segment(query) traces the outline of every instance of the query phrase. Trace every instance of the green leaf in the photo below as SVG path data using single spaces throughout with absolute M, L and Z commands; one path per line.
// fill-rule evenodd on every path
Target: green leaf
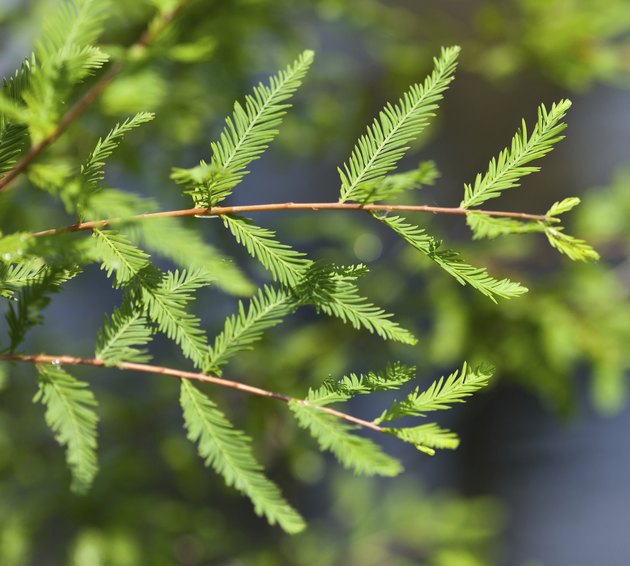
M 468 284 L 495 302 L 497 297 L 512 298 L 527 292 L 527 289 L 519 284 L 508 279 L 497 280 L 489 275 L 485 268 L 477 268 L 465 263 L 454 250 L 440 250 L 441 243 L 429 235 L 422 229 L 414 225 L 406 223 L 402 217 L 389 217 L 382 215 L 373 215 L 388 226 L 415 248 L 426 255 L 457 280 L 462 285 Z
M 256 341 L 260 340 L 264 331 L 282 322 L 283 318 L 292 313 L 297 308 L 297 303 L 294 297 L 286 291 L 266 286 L 250 299 L 247 311 L 243 303 L 239 301 L 238 313 L 227 318 L 222 332 L 216 337 L 214 344 L 210 347 L 207 361 L 205 365 L 205 371 L 221 375 L 221 366 L 228 362 L 230 358 L 240 351 L 251 349 Z
M 120 287 L 126 285 L 134 278 L 139 276 L 143 270 L 147 269 L 151 265 L 149 261 L 150 256 L 132 244 L 127 237 L 112 230 L 103 230 L 94 228 L 93 233 L 96 245 L 95 249 L 97 256 L 102 260 L 101 269 L 106 270 L 108 278 L 115 272 L 115 286 Z
M 98 47 L 91 45 L 82 46 L 72 45 L 66 51 L 58 53 L 61 59 L 54 61 L 54 65 L 49 68 L 54 70 L 52 75 L 57 85 L 57 90 L 63 92 L 63 88 L 68 88 L 81 81 L 92 74 L 103 66 L 109 59 L 109 55 L 100 50 Z M 42 69 L 49 70 L 44 65 Z
M 357 436 L 349 432 L 358 428 L 341 422 L 337 418 L 303 402 L 294 399 L 288 405 L 294 414 L 299 425 L 310 432 L 317 441 L 321 449 L 331 451 L 337 459 L 344 467 L 352 470 L 356 473 L 369 476 L 377 475 L 391 477 L 398 475 L 403 469 L 400 462 L 382 452 L 379 446 L 368 439 Z
M 377 391 L 395 390 L 415 377 L 415 367 L 402 365 L 398 362 L 394 364 L 388 364 L 384 371 L 372 372 L 357 375 L 352 373 L 338 381 L 328 380 L 318 389 L 310 389 L 306 399 L 310 404 L 320 406 L 345 401 L 358 394 L 367 394 Z
M 103 168 L 106 161 L 120 144 L 126 134 L 135 128 L 154 119 L 155 114 L 147 112 L 141 112 L 121 123 L 117 123 L 110 131 L 105 138 L 99 138 L 98 142 L 86 161 L 81 167 L 81 174 L 86 184 L 90 191 L 94 191 L 99 183 L 103 180 L 104 176 Z
M 162 283 L 162 287 L 166 293 L 171 293 L 182 296 L 186 301 L 190 301 L 194 298 L 191 293 L 204 287 L 208 286 L 209 282 L 204 272 L 193 270 L 189 271 L 185 270 L 177 270 L 167 272 L 164 277 Z
M 146 306 L 149 317 L 166 336 L 177 343 L 186 357 L 192 360 L 196 367 L 202 368 L 206 360 L 208 352 L 208 346 L 205 333 L 200 327 L 200 320 L 195 316 L 187 312 L 186 307 L 193 299 L 191 292 L 208 284 L 206 279 L 201 275 L 184 271 L 176 271 L 166 273 L 158 283 L 151 285 L 142 285 L 140 290 L 142 301 Z
M 97 428 L 98 416 L 93 409 L 97 404 L 95 399 L 87 384 L 76 379 L 55 364 L 37 365 L 39 373 L 38 390 L 33 402 L 40 402 L 46 407 L 45 418 L 58 443 L 66 448 L 66 459 L 73 477 L 71 489 L 78 493 L 84 493 L 89 489 L 98 470 L 97 457 Z
M 45 20 L 42 38 L 38 43 L 38 53 L 43 60 L 52 59 L 75 46 L 85 46 L 94 43 L 102 31 L 105 21 L 108 16 L 109 0 L 75 0 L 71 2 L 66 0 L 49 12 Z
M 249 438 L 243 433 L 235 429 L 213 402 L 188 381 L 182 379 L 180 400 L 189 440 L 198 444 L 198 450 L 206 465 L 210 466 L 225 479 L 226 485 L 234 487 L 248 497 L 252 502 L 257 515 L 264 515 L 271 525 L 277 524 L 288 533 L 297 533 L 303 530 L 305 526 L 303 519 L 283 498 L 277 486 L 264 475 L 261 467 L 252 454 Z
M 471 228 L 474 240 L 485 238 L 493 239 L 501 235 L 530 233 L 535 232 L 544 232 L 546 228 L 545 224 L 541 222 L 534 222 L 530 221 L 526 222 L 519 221 L 511 218 L 499 218 L 480 213 L 470 212 L 466 217 L 467 224 Z
M 196 367 L 202 368 L 207 356 L 208 348 L 205 334 L 200 327 L 200 320 L 186 311 L 187 304 L 193 300 L 191 292 L 209 284 L 208 279 L 203 272 L 174 271 L 163 274 L 148 261 L 149 256 L 131 244 L 127 238 L 113 232 L 93 229 L 98 242 L 97 253 L 103 261 L 102 268 L 107 270 L 108 275 L 116 271 L 116 286 L 130 286 L 134 292 L 134 299 L 139 301 L 145 306 L 149 319 L 155 323 L 160 331 L 179 345 L 184 355 L 193 361 Z
M 563 201 L 556 202 L 550 207 L 546 214 L 548 216 L 557 216 L 567 212 L 571 210 L 580 204 L 581 200 L 577 197 L 571 197 L 561 200 Z
M 458 47 L 442 48 L 440 59 L 434 59 L 435 66 L 432 74 L 425 79 L 424 84 L 413 84 L 394 107 L 388 103 L 364 134 L 359 139 L 347 163 L 338 169 L 341 179 L 340 203 L 350 200 L 361 202 L 372 202 L 374 186 L 384 178 L 387 173 L 395 168 L 398 162 L 409 148 L 409 143 L 418 137 L 437 108 L 439 101 L 452 80 L 459 51 Z
M 95 251 L 95 238 L 87 238 L 77 237 L 78 234 L 71 232 L 57 234 L 52 237 L 35 237 L 31 236 L 28 246 L 23 248 L 22 252 L 17 251 L 19 255 L 23 255 L 25 259 L 27 255 L 34 259 L 37 258 L 41 261 L 45 261 L 49 265 L 64 265 L 70 267 L 98 262 L 99 258 Z
M 37 43 L 36 49 L 39 66 L 36 73 L 32 73 L 29 89 L 21 95 L 29 111 L 28 124 L 32 140 L 37 143 L 52 133 L 61 113 L 67 109 L 66 103 L 73 86 L 98 69 L 108 60 L 109 56 L 93 45 L 101 32 L 108 14 L 109 1 L 105 0 L 77 0 L 72 2 L 67 1 L 58 6 L 45 17 L 43 36 Z
M 490 199 L 498 197 L 504 190 L 520 186 L 520 180 L 523 176 L 539 171 L 540 167 L 526 165 L 529 163 L 544 156 L 552 150 L 554 145 L 564 137 L 559 134 L 567 127 L 561 122 L 572 103 L 567 100 L 562 100 L 552 105 L 549 111 L 541 104 L 538 110 L 538 120 L 529 138 L 526 124 L 523 119 L 521 127 L 512 139 L 511 146 L 502 150 L 497 158 L 490 161 L 487 172 L 483 175 L 479 173 L 476 177 L 474 185 L 465 184 L 465 195 L 460 207 L 467 208 L 480 205 Z
M 0 128 L 0 176 L 13 168 L 14 165 L 18 160 L 27 144 L 28 135 L 28 131 L 26 126 L 19 124 L 9 124 L 3 128 Z
M 275 232 L 256 226 L 248 219 L 232 215 L 223 215 L 222 219 L 225 225 L 235 237 L 237 242 L 245 246 L 250 255 L 258 260 L 271 274 L 274 279 L 285 285 L 294 287 L 301 281 L 308 269 L 312 265 L 312 261 L 307 259 L 304 253 L 296 251 L 289 246 L 274 239 Z
M 40 280 L 48 269 L 38 260 L 32 260 L 21 263 L 13 264 L 7 264 L 0 262 L 0 296 L 6 298 L 13 299 L 16 290 L 27 285 L 35 283 Z
M 216 204 L 226 198 L 247 173 L 246 167 L 261 155 L 278 133 L 277 129 L 290 106 L 287 102 L 300 85 L 303 78 L 311 64 L 314 56 L 313 51 L 304 51 L 292 65 L 270 78 L 268 85 L 260 84 L 254 88 L 253 95 L 246 95 L 244 108 L 240 103 L 235 102 L 233 116 L 226 118 L 226 125 L 219 137 L 219 141 L 211 143 L 212 155 L 210 166 L 203 162 L 193 170 L 175 169 L 173 173 L 173 179 L 187 188 L 187 192 L 192 195 L 196 205 L 206 207 Z
M 120 309 L 114 309 L 110 319 L 106 314 L 102 328 L 98 332 L 96 342 L 95 357 L 104 361 L 109 367 L 122 362 L 147 362 L 151 359 L 146 350 L 137 348 L 149 343 L 152 337 L 151 332 L 142 308 L 138 305 L 134 305 L 132 301 L 127 297 L 123 302 Z
M 446 378 L 441 377 L 422 393 L 417 386 L 403 401 L 395 401 L 390 408 L 381 415 L 375 422 L 379 423 L 407 416 L 425 416 L 426 412 L 448 409 L 455 403 L 460 403 L 480 389 L 486 386 L 492 376 L 493 369 L 488 366 L 480 366 L 472 369 L 465 363 L 460 371 L 455 371 Z
M 28 112 L 19 102 L 12 99 L 3 92 L 0 92 L 0 119 L 2 123 L 2 131 L 11 124 L 18 125 L 23 124 L 28 122 Z
M 583 240 L 574 237 L 564 233 L 562 227 L 554 227 L 556 228 L 547 227 L 545 233 L 551 246 L 567 256 L 574 261 L 596 261 L 600 259 L 599 253 Z
M 302 304 L 313 304 L 317 311 L 339 318 L 344 322 L 350 323 L 356 329 L 363 328 L 384 338 L 412 345 L 417 344 L 417 339 L 407 330 L 391 319 L 393 315 L 373 304 L 369 300 L 362 296 L 354 282 L 358 276 L 366 271 L 365 266 L 354 266 L 350 269 L 314 264 L 312 268 L 302 282 L 296 293 Z
M 37 66 L 35 57 L 33 53 L 30 58 L 25 58 L 22 62 L 20 68 L 15 71 L 12 76 L 3 77 L 2 84 L 2 94 L 10 100 L 18 103 L 22 103 L 22 94 L 27 90 L 30 83 L 31 74 Z M 6 123 L 0 115 L 0 128 L 4 127 Z
M 119 229 L 127 235 L 131 241 L 156 254 L 169 259 L 179 266 L 190 271 L 205 272 L 206 279 L 227 293 L 238 295 L 251 295 L 255 290 L 253 285 L 238 267 L 233 260 L 202 239 L 198 231 L 185 226 L 180 218 L 153 218 L 150 219 L 119 224 Z M 150 199 L 112 189 L 105 189 L 91 196 L 87 207 L 90 218 L 124 218 L 158 210 L 158 204 Z
M 434 455 L 436 449 L 456 449 L 459 445 L 459 439 L 456 434 L 446 429 L 443 429 L 435 423 L 429 423 L 415 427 L 399 428 L 395 429 L 393 428 L 383 429 L 388 433 L 408 443 L 413 444 L 416 448 L 422 452 L 430 455 Z
M 28 121 L 28 110 L 23 106 L 22 94 L 29 87 L 31 74 L 36 66 L 34 56 L 30 59 L 25 59 L 20 67 L 12 76 L 3 78 L 3 84 L 0 93 L 0 176 L 13 168 L 24 151 L 28 144 L 28 129 L 26 125 Z

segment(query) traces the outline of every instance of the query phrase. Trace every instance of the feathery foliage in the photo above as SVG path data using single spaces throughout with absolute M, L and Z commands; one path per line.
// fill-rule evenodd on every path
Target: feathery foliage
M 513 234 L 519 234 L 537 232 L 544 232 L 547 226 L 541 222 L 524 222 L 509 218 L 505 218 L 493 217 L 485 214 L 470 212 L 465 219 L 473 234 L 473 239 L 480 239 L 485 238 L 492 239 L 502 235 Z
M 22 103 L 22 95 L 27 89 L 30 83 L 30 77 L 37 65 L 34 54 L 30 57 L 23 60 L 19 68 L 15 71 L 13 75 L 8 77 L 3 77 L 2 84 L 2 94 L 7 99 L 16 103 Z M 7 125 L 7 117 L 0 111 L 0 129 Z
M 393 170 L 398 162 L 409 148 L 409 143 L 418 137 L 427 124 L 444 92 L 453 79 L 459 47 L 443 48 L 439 58 L 434 59 L 434 70 L 426 79 L 423 84 L 413 84 L 396 105 L 387 104 L 364 134 L 359 139 L 348 161 L 343 167 L 338 169 L 341 179 L 340 203 L 350 200 L 366 203 L 371 202 L 385 196 L 382 191 L 374 190 L 374 186 L 381 181 L 389 171 Z
M 154 119 L 155 114 L 147 112 L 141 112 L 121 123 L 117 123 L 104 138 L 99 139 L 94 149 L 87 158 L 85 164 L 81 165 L 81 174 L 86 186 L 81 194 L 83 200 L 87 200 L 92 192 L 98 189 L 100 183 L 104 178 L 104 172 L 103 168 L 106 161 L 120 144 L 125 135 L 135 128 Z
M 583 240 L 564 233 L 564 228 L 561 226 L 556 226 L 549 225 L 545 227 L 545 233 L 551 246 L 567 256 L 574 261 L 597 261 L 600 257 L 596 250 Z M 569 197 L 553 204 L 547 212 L 546 216 L 555 218 L 571 210 L 580 204 L 580 199 L 576 197 Z
M 98 418 L 94 410 L 97 403 L 87 384 L 78 380 L 54 364 L 37 365 L 39 373 L 38 390 L 33 402 L 41 402 L 46 408 L 45 416 L 46 422 L 53 432 L 58 443 L 66 448 L 66 459 L 73 476 L 71 487 L 73 491 L 80 493 L 87 491 L 92 483 L 98 468 L 96 451 L 97 443 L 97 433 L 96 429 Z
M 570 197 L 554 203 L 549 209 L 546 214 L 548 216 L 554 217 L 565 213 L 571 210 L 580 204 L 581 200 L 577 197 Z
M 4 127 L 0 127 L 0 175 L 10 170 L 17 161 L 19 157 L 22 153 L 26 145 L 27 129 L 23 125 L 10 123 Z
M 419 450 L 429 455 L 435 455 L 435 449 L 456 449 L 459 445 L 459 440 L 456 434 L 451 431 L 442 428 L 435 423 L 427 423 L 416 427 L 400 428 L 393 428 L 383 429 L 387 432 L 403 441 L 413 445 Z
M 261 466 L 256 461 L 251 451 L 249 438 L 241 432 L 233 428 L 231 424 L 219 410 L 213 402 L 188 381 L 182 381 L 180 399 L 189 440 L 199 445 L 199 451 L 206 464 L 222 475 L 229 486 L 233 486 L 244 494 L 251 500 L 258 515 L 264 515 L 271 525 L 278 523 L 287 533 L 298 533 L 305 527 L 305 523 L 298 513 L 285 501 L 276 485 L 263 475 Z
M 507 279 L 498 280 L 490 276 L 485 268 L 477 268 L 470 265 L 461 260 L 458 253 L 452 250 L 447 250 L 440 249 L 441 243 L 430 236 L 422 229 L 414 225 L 406 223 L 402 217 L 390 217 L 382 215 L 375 215 L 379 220 L 388 226 L 415 248 L 431 259 L 463 285 L 469 285 L 488 297 L 495 303 L 497 297 L 506 298 L 512 298 L 527 292 L 526 288 L 517 283 Z
M 384 371 L 372 372 L 359 375 L 352 373 L 337 381 L 326 380 L 322 386 L 315 390 L 310 389 L 306 399 L 310 405 L 322 406 L 332 403 L 345 401 L 358 394 L 368 394 L 378 391 L 396 390 L 406 383 L 415 378 L 416 367 L 406 366 L 397 362 L 393 364 L 388 364 Z
M 585 241 L 564 233 L 562 227 L 549 227 L 544 231 L 551 246 L 575 261 L 595 261 L 600 258 L 599 254 Z
M 239 102 L 234 102 L 234 114 L 226 119 L 226 125 L 219 137 L 219 141 L 211 143 L 212 156 L 210 165 L 202 161 L 199 166 L 191 169 L 174 169 L 173 179 L 186 187 L 186 192 L 192 196 L 196 206 L 208 207 L 215 205 L 227 197 L 247 173 L 246 167 L 261 155 L 278 133 L 277 129 L 290 106 L 287 102 L 300 85 L 313 60 L 314 52 L 306 50 L 302 53 L 294 63 L 270 78 L 268 85 L 258 84 L 251 95 L 246 95 L 244 108 Z
M 160 331 L 179 345 L 184 355 L 193 361 L 196 367 L 203 367 L 208 351 L 207 339 L 204 332 L 200 327 L 200 319 L 186 311 L 186 307 L 193 299 L 191 292 L 208 284 L 204 277 L 183 271 L 165 273 L 157 285 L 142 285 L 140 297 L 146 306 L 148 316 L 157 326 Z
M 336 317 L 350 324 L 357 329 L 364 328 L 386 340 L 392 340 L 411 345 L 417 344 L 417 340 L 410 332 L 391 319 L 392 315 L 372 303 L 360 294 L 355 281 L 368 270 L 365 266 L 359 265 L 346 268 L 321 264 L 314 264 L 299 287 L 298 294 L 301 304 L 313 304 L 317 311 Z
M 372 372 L 357 375 L 352 373 L 344 377 L 335 384 L 335 389 L 348 395 L 367 394 L 376 391 L 384 391 L 397 389 L 415 377 L 416 368 L 413 366 L 408 366 L 397 362 L 392 364 L 388 364 L 384 371 Z
M 22 95 L 28 109 L 28 124 L 31 137 L 36 143 L 50 134 L 56 123 L 60 113 L 64 108 L 63 103 L 74 85 L 103 66 L 110 57 L 93 44 L 102 31 L 107 14 L 108 0 L 78 0 L 74 2 L 64 2 L 51 14 L 46 18 L 42 37 L 37 43 L 36 55 L 39 64 L 37 72 L 33 73 L 30 88 Z
M 446 378 L 442 377 L 436 381 L 427 389 L 421 392 L 418 387 L 413 391 L 402 401 L 395 401 L 390 408 L 375 421 L 379 423 L 407 416 L 424 416 L 426 412 L 448 409 L 452 404 L 464 402 L 464 399 L 487 385 L 492 375 L 493 369 L 488 366 L 480 366 L 472 369 L 468 364 L 464 363 L 461 371 L 455 371 Z
M 344 467 L 352 470 L 357 474 L 372 476 L 377 475 L 389 477 L 395 476 L 403 471 L 401 463 L 397 460 L 383 453 L 378 445 L 366 438 L 360 437 L 350 432 L 359 428 L 342 423 L 335 417 L 310 406 L 302 401 L 295 400 L 290 402 L 289 406 L 300 426 L 308 431 L 318 442 L 321 449 L 331 451 L 335 457 Z
M 42 38 L 38 43 L 38 52 L 41 58 L 52 60 L 76 46 L 87 46 L 94 43 L 102 31 L 109 4 L 109 0 L 75 0 L 71 2 L 64 2 L 51 12 L 45 20 Z
M 250 254 L 261 262 L 277 281 L 290 287 L 299 287 L 300 302 L 304 304 L 313 304 L 317 310 L 336 317 L 358 329 L 362 327 L 384 338 L 414 345 L 417 341 L 410 332 L 391 320 L 391 315 L 362 297 L 353 282 L 358 276 L 349 272 L 315 264 L 302 253 L 274 239 L 275 233 L 271 231 L 257 226 L 243 218 L 231 215 L 223 215 L 223 220 L 238 242 L 244 245 Z
M 244 245 L 250 255 L 258 260 L 271 274 L 273 278 L 281 283 L 292 287 L 298 284 L 313 263 L 306 258 L 304 253 L 298 252 L 289 246 L 274 239 L 275 232 L 257 226 L 247 219 L 232 215 L 225 215 L 221 217 L 225 225 L 235 237 L 238 243 Z
M 30 76 L 35 63 L 34 59 L 25 59 L 19 69 L 15 71 L 14 75 L 3 79 L 3 84 L 0 93 L 0 175 L 10 170 L 23 152 L 27 144 L 28 134 L 28 129 L 24 122 L 26 117 L 22 100 L 22 93 L 27 89 L 30 82 Z
M 133 243 L 159 256 L 169 259 L 181 268 L 205 273 L 207 279 L 223 291 L 240 296 L 253 294 L 254 287 L 233 260 L 213 246 L 203 240 L 199 232 L 184 224 L 181 219 L 165 217 L 142 221 L 122 223 L 118 227 Z M 91 195 L 86 210 L 90 219 L 119 217 L 123 218 L 158 210 L 158 204 L 153 200 L 113 189 L 107 188 Z
M 109 278 L 115 273 L 115 286 L 120 287 L 127 284 L 144 270 L 150 267 L 149 256 L 130 242 L 125 236 L 112 230 L 93 229 L 95 241 L 95 252 L 102 262 L 101 269 L 105 270 Z
M 21 124 L 27 120 L 27 114 L 18 100 L 14 100 L 10 96 L 5 94 L 5 88 L 0 93 L 0 119 L 2 123 L 2 129 L 3 129 L 12 124 Z
M 13 264 L 0 263 L 0 296 L 9 299 L 14 299 L 16 290 L 26 285 L 32 284 L 41 279 L 48 269 L 39 262 L 41 261 L 33 260 L 28 262 Z
M 207 340 L 197 317 L 187 312 L 186 307 L 193 299 L 192 292 L 209 284 L 208 279 L 203 272 L 174 271 L 163 274 L 148 261 L 149 256 L 129 242 L 127 238 L 110 230 L 93 229 L 97 240 L 96 250 L 108 275 L 115 273 L 115 286 L 129 286 L 134 291 L 134 295 L 146 311 L 148 318 L 155 323 L 159 330 L 179 345 L 183 354 L 194 362 L 197 367 L 202 367 L 208 351 Z
M 149 343 L 152 337 L 147 321 L 142 309 L 135 308 L 135 304 L 128 298 L 122 302 L 120 309 L 115 309 L 110 318 L 106 315 L 103 325 L 96 338 L 95 358 L 102 359 L 108 365 L 115 365 L 121 362 L 149 362 L 151 357 L 146 350 L 137 348 Z
M 574 261 L 595 261 L 599 260 L 599 255 L 587 242 L 564 233 L 564 228 L 556 223 L 561 222 L 558 217 L 574 208 L 580 203 L 580 199 L 576 197 L 569 197 L 552 205 L 546 213 L 546 220 L 534 222 L 525 222 L 509 218 L 499 218 L 490 216 L 472 211 L 467 215 L 467 223 L 472 230 L 474 239 L 488 238 L 492 239 L 505 234 L 519 234 L 535 232 L 544 232 L 551 246 Z
M 490 199 L 498 197 L 504 190 L 519 186 L 521 177 L 538 171 L 540 167 L 526 165 L 529 163 L 544 156 L 551 151 L 556 143 L 565 137 L 560 135 L 567 125 L 561 122 L 571 105 L 570 101 L 562 99 L 559 103 L 554 103 L 548 111 L 543 104 L 538 108 L 538 120 L 529 138 L 526 124 L 523 119 L 521 129 L 514 135 L 510 147 L 502 150 L 497 158 L 490 161 L 488 170 L 483 176 L 480 172 L 476 177 L 473 185 L 465 184 L 464 198 L 460 206 L 466 208 L 480 205 Z
M 387 366 L 386 371 L 358 376 L 352 373 L 338 381 L 328 380 L 318 389 L 310 389 L 305 400 L 291 400 L 289 404 L 300 426 L 308 430 L 323 450 L 330 450 L 343 466 L 362 474 L 396 475 L 402 470 L 399 462 L 382 453 L 378 447 L 371 442 L 350 433 L 355 427 L 338 421 L 341 413 L 325 408 L 329 404 L 347 401 L 357 394 L 368 394 L 377 391 L 396 390 L 415 377 L 415 368 L 397 364 Z M 432 456 L 436 449 L 455 449 L 460 441 L 455 433 L 441 428 L 433 422 L 409 427 L 394 428 L 380 427 L 381 423 L 403 417 L 418 417 L 429 411 L 449 408 L 453 403 L 460 402 L 487 384 L 492 374 L 490 367 L 480 367 L 471 371 L 465 363 L 460 374 L 456 371 L 445 380 L 441 378 L 421 394 L 418 387 L 401 402 L 395 402 L 376 419 L 369 424 L 372 428 L 374 424 L 379 432 L 392 435 L 405 442 L 412 444 L 419 450 Z
M 238 306 L 238 313 L 227 318 L 222 332 L 218 335 L 209 350 L 208 358 L 204 366 L 206 371 L 220 375 L 222 366 L 226 364 L 230 358 L 240 351 L 252 349 L 255 342 L 261 339 L 264 331 L 282 322 L 284 318 L 296 309 L 297 303 L 294 297 L 286 291 L 268 286 L 261 288 L 250 300 L 247 310 L 240 300 Z

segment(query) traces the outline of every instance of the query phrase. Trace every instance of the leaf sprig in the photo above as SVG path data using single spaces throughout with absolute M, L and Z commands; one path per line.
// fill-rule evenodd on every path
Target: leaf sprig
M 305 528 L 304 520 L 283 498 L 277 486 L 261 473 L 262 467 L 255 460 L 250 448 L 250 439 L 241 432 L 233 428 L 231 424 L 219 410 L 214 403 L 199 391 L 190 382 L 183 380 L 181 386 L 181 402 L 188 438 L 199 445 L 199 451 L 206 464 L 213 467 L 225 480 L 227 484 L 242 492 L 251 500 L 258 515 L 264 515 L 271 525 L 278 524 L 288 533 L 297 533 Z
M 459 47 L 442 48 L 439 58 L 434 59 L 434 70 L 423 83 L 412 85 L 395 106 L 388 103 L 371 125 L 367 129 L 367 133 L 360 137 L 347 163 L 338 169 L 341 180 L 340 203 L 350 200 L 365 203 L 384 197 L 383 188 L 379 191 L 374 191 L 374 186 L 384 179 L 386 174 L 393 169 L 409 148 L 409 143 L 418 137 L 426 126 L 444 92 L 452 80 L 459 52 Z
M 59 444 L 66 447 L 66 459 L 73 476 L 71 488 L 76 492 L 83 493 L 87 491 L 95 478 L 98 468 L 96 452 L 97 442 L 97 429 L 98 417 L 94 409 L 97 403 L 87 384 L 76 379 L 55 364 L 37 365 L 39 373 L 38 390 L 33 402 L 40 402 L 46 407 L 45 418 Z
M 510 147 L 503 149 L 498 156 L 490 161 L 487 172 L 476 176 L 474 184 L 466 184 L 464 188 L 464 197 L 460 206 L 464 208 L 469 208 L 480 205 L 490 199 L 498 197 L 505 190 L 519 186 L 522 177 L 540 170 L 539 166 L 530 166 L 529 163 L 544 156 L 552 150 L 555 144 L 563 138 L 561 133 L 567 126 L 561 122 L 571 105 L 570 101 L 565 99 L 553 104 L 549 110 L 541 104 L 538 110 L 538 118 L 532 133 L 528 136 L 527 125 L 523 119 L 521 127 L 513 137 Z
M 252 94 L 245 97 L 245 105 L 235 102 L 233 115 L 226 118 L 226 124 L 219 137 L 219 141 L 211 143 L 212 157 L 209 164 L 203 161 L 197 167 L 190 169 L 174 169 L 172 179 L 186 187 L 186 192 L 192 196 L 197 206 L 207 207 L 215 205 L 227 197 L 240 182 L 247 172 L 245 168 L 261 155 L 278 133 L 277 129 L 290 106 L 287 102 L 300 85 L 314 58 L 314 51 L 306 50 L 286 69 L 271 77 L 267 85 L 260 83 L 255 87 Z

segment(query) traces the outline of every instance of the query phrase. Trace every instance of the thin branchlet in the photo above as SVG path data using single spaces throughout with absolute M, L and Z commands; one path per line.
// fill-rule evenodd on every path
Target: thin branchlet
M 377 432 L 386 433 L 385 429 L 371 422 L 325 406 L 321 406 L 310 403 L 306 400 L 296 398 L 243 383 L 198 372 L 190 372 L 162 366 L 131 362 L 121 362 L 115 365 L 120 370 L 134 371 L 151 374 L 168 376 L 180 379 L 209 383 L 236 390 L 253 395 L 276 399 L 288 403 L 292 402 L 311 407 L 317 410 L 331 415 L 343 420 Z M 66 355 L 59 356 L 39 354 L 33 355 L 19 354 L 0 355 L 0 360 L 7 361 L 41 364 L 51 363 L 57 365 L 81 365 L 97 367 L 107 367 L 106 361 L 96 358 L 83 358 Z
M 447 214 L 464 216 L 470 214 L 479 214 L 495 217 L 513 218 L 527 221 L 551 223 L 559 220 L 550 216 L 517 212 L 475 209 L 471 210 L 459 207 L 442 207 L 423 205 L 360 204 L 354 203 L 326 202 L 297 203 L 292 202 L 276 203 L 205 208 L 201 207 L 141 214 L 129 217 L 111 218 L 77 223 L 63 227 L 49 229 L 32 233 L 34 237 L 53 235 L 68 232 L 91 230 L 117 224 L 167 217 L 208 216 L 219 216 L 244 213 L 287 210 L 309 210 L 315 212 L 321 210 L 378 211 L 387 212 L 419 212 L 437 214 Z

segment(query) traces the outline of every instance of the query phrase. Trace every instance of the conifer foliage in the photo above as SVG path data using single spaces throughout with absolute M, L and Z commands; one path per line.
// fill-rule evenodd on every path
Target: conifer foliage
M 74 489 L 83 493 L 96 478 L 98 405 L 89 383 L 77 380 L 60 365 L 112 366 L 120 370 L 170 375 L 181 379 L 180 401 L 186 433 L 205 463 L 251 501 L 256 513 L 290 533 L 300 532 L 306 524 L 264 472 L 252 453 L 251 439 L 231 423 L 212 397 L 214 391 L 193 385 L 193 379 L 286 403 L 297 425 L 310 433 L 322 451 L 330 451 L 343 466 L 358 474 L 394 477 L 402 471 L 401 462 L 383 452 L 376 440 L 379 435 L 392 435 L 428 454 L 458 446 L 457 434 L 423 419 L 428 412 L 447 408 L 486 386 L 492 373 L 487 367 L 464 367 L 423 390 L 417 388 L 373 418 L 360 418 L 345 410 L 347 402 L 360 394 L 377 397 L 381 391 L 396 391 L 416 377 L 415 369 L 393 362 L 382 371 L 322 380 L 322 385 L 294 397 L 229 379 L 229 361 L 244 350 L 254 348 L 265 332 L 302 308 L 311 308 L 364 332 L 412 346 L 417 338 L 388 312 L 361 293 L 359 279 L 368 272 L 364 265 L 335 265 L 302 252 L 279 240 L 272 229 L 258 225 L 230 207 L 219 207 L 277 135 L 285 114 L 315 57 L 308 50 L 235 105 L 216 141 L 212 142 L 210 158 L 189 169 L 173 168 L 172 177 L 196 208 L 155 213 L 156 203 L 107 187 L 104 168 L 127 134 L 153 120 L 154 114 L 142 111 L 114 125 L 78 163 L 36 167 L 35 160 L 81 112 L 73 110 L 64 115 L 65 101 L 76 99 L 82 81 L 101 70 L 110 57 L 96 44 L 108 11 L 106 0 L 77 0 L 63 3 L 57 15 L 49 21 L 33 55 L 4 80 L 0 101 L 0 176 L 1 191 L 29 168 L 29 180 L 61 201 L 75 222 L 65 228 L 0 235 L 0 294 L 7 303 L 8 332 L 0 359 L 38 363 L 37 400 L 45 406 L 44 417 L 56 440 L 64 447 Z M 424 162 L 416 171 L 393 173 L 398 163 L 430 121 L 454 77 L 459 47 L 443 48 L 427 79 L 411 86 L 394 105 L 389 102 L 367 129 L 340 170 L 340 202 L 311 206 L 325 215 L 325 208 L 366 211 L 453 278 L 495 301 L 517 297 L 528 289 L 507 278 L 494 278 L 485 268 L 471 266 L 415 222 L 386 211 L 415 209 L 411 206 L 397 208 L 393 199 L 436 178 L 435 165 Z M 558 218 L 580 202 L 575 198 L 553 204 L 546 215 L 499 217 L 476 207 L 518 185 L 521 178 L 538 169 L 528 163 L 547 154 L 560 139 L 569 102 L 563 100 L 547 109 L 541 105 L 533 132 L 528 136 L 525 122 L 510 144 L 471 185 L 464 186 L 464 198 L 456 213 L 465 214 L 476 239 L 509 233 L 544 232 L 553 246 L 573 260 L 597 259 L 597 253 L 583 241 L 565 234 Z M 30 329 L 45 322 L 41 313 L 53 294 L 90 264 L 97 264 L 121 296 L 120 305 L 105 315 L 92 358 L 30 354 L 20 350 Z M 267 271 L 270 279 L 257 289 L 230 259 L 200 238 L 197 232 L 179 223 L 180 216 L 221 216 L 226 231 Z M 213 341 L 208 339 L 202 320 L 192 311 L 197 290 L 210 285 L 243 298 Z M 152 365 L 151 341 L 158 332 L 177 345 L 197 373 Z M 112 66 L 108 79 L 87 89 L 78 103 L 86 105 L 116 76 Z M 157 265 L 152 253 L 169 258 L 177 267 L 167 271 Z M 165 5 L 160 16 L 166 25 L 174 15 Z M 383 426 L 405 416 L 405 425 Z M 82 231 L 91 231 L 91 237 L 80 238 Z M 290 208 L 281 204 L 266 209 Z

